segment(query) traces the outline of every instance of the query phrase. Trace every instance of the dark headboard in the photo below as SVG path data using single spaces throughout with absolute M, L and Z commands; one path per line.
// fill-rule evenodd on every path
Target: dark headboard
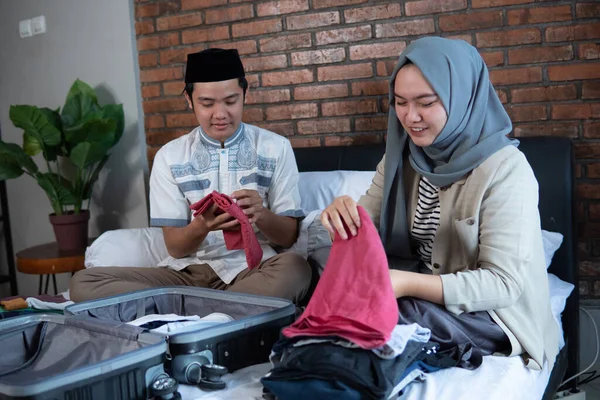
M 533 169 L 539 183 L 540 193 L 539 205 L 542 228 L 549 231 L 560 232 L 564 237 L 563 243 L 555 255 L 549 270 L 563 280 L 574 284 L 575 288 L 568 300 L 563 316 L 563 325 L 568 352 L 568 368 L 565 376 L 571 376 L 578 371 L 578 359 L 579 317 L 578 268 L 575 254 L 577 241 L 574 222 L 573 179 L 573 162 L 571 139 L 552 137 L 520 138 L 521 143 L 519 147 L 526 156 Z M 304 148 L 294 149 L 299 171 L 362 170 L 374 170 L 384 154 L 385 146 L 381 144 L 367 146 Z
M 520 138 L 521 143 L 519 147 L 526 156 L 539 183 L 539 206 L 542 228 L 549 231 L 560 232 L 564 237 L 563 243 L 554 256 L 549 271 L 565 281 L 572 283 L 575 287 L 567 302 L 562 318 L 563 328 L 568 351 L 568 366 L 564 377 L 571 377 L 579 371 L 579 270 L 576 254 L 577 238 L 575 222 L 574 189 L 574 166 L 571 140 L 567 138 L 549 137 Z M 571 386 L 575 387 L 576 381 L 572 380 Z
M 295 156 L 299 171 L 303 172 L 316 171 L 348 170 L 363 171 L 375 171 L 377 165 L 381 160 L 385 152 L 385 144 L 379 145 L 353 146 L 326 147 L 304 148 L 298 148 L 294 149 Z

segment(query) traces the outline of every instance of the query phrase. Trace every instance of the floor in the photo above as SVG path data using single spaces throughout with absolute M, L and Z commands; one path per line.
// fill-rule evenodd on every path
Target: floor
M 586 400 L 600 400 L 600 378 L 597 379 L 591 382 L 580 386 L 581 390 L 585 391 L 586 395 Z

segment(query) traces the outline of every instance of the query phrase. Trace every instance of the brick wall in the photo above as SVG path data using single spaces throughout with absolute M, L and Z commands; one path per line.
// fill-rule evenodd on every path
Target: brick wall
M 515 136 L 553 135 L 573 138 L 575 143 L 581 270 L 581 293 L 584 298 L 600 298 L 600 1 L 468 0 L 427 0 L 405 1 L 357 0 L 189 0 L 155 1 L 134 0 L 136 4 L 136 29 L 149 160 L 161 145 L 189 131 L 197 123 L 181 94 L 186 54 L 210 47 L 237 48 L 243 58 L 251 88 L 245 109 L 244 120 L 289 137 L 294 146 L 352 145 L 382 141 L 386 126 L 388 79 L 399 54 L 411 40 L 424 35 L 438 35 L 461 38 L 477 46 L 489 67 L 491 79 L 513 122 Z

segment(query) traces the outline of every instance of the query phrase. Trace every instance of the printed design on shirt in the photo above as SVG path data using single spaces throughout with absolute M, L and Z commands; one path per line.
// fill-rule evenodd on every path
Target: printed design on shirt
M 210 151 L 207 146 L 200 142 L 197 147 L 192 157 L 192 162 L 197 170 L 201 173 L 205 172 L 212 169 L 218 169 L 219 163 L 218 155 L 215 151 Z
M 170 165 L 169 168 L 174 178 L 182 178 L 191 175 L 195 175 L 199 174 L 199 171 L 194 168 L 193 164 L 190 162 L 185 164 L 179 165 Z
M 253 147 L 251 142 L 248 137 L 244 137 L 237 147 L 237 150 L 234 157 L 237 162 L 238 166 L 243 169 L 249 169 L 253 168 L 256 164 L 257 159 L 257 155 L 256 151 Z
M 150 226 L 155 227 L 161 227 L 165 226 L 176 227 L 184 227 L 188 225 L 189 221 L 186 219 L 159 218 L 151 218 L 150 222 Z
M 257 163 L 257 167 L 259 171 L 270 172 L 271 174 L 275 172 L 277 164 L 277 159 L 275 158 L 270 158 L 264 157 L 259 155 L 258 158 Z
M 239 157 L 242 152 L 240 148 L 240 144 L 235 144 L 230 148 L 229 153 L 228 167 L 230 172 L 233 171 L 238 172 L 242 171 L 257 170 L 259 174 L 270 176 L 274 173 L 277 163 L 277 158 L 268 158 L 257 154 L 255 149 L 252 146 L 253 156 L 251 157 L 256 159 L 251 163 L 247 159 L 240 159 L 246 156 Z
M 258 187 L 259 186 L 267 188 L 269 188 L 271 183 L 272 178 L 268 176 L 261 175 L 257 173 L 251 173 L 250 175 L 244 176 L 240 178 L 239 182 L 241 185 L 245 185 L 253 183 L 256 183 Z
M 174 164 L 169 166 L 171 172 L 175 178 L 183 178 L 189 176 L 195 176 L 213 170 L 218 170 L 219 166 L 219 157 L 217 151 L 210 151 L 203 143 L 199 143 L 196 149 L 192 155 L 191 161 L 183 164 Z
M 208 179 L 201 179 L 199 180 L 195 180 L 183 182 L 178 182 L 178 186 L 183 193 L 194 191 L 200 191 L 208 189 L 212 182 Z
M 277 213 L 277 215 L 282 216 L 292 217 L 297 218 L 304 217 L 307 215 L 306 214 L 303 210 L 299 209 L 297 210 L 286 210 L 282 212 Z

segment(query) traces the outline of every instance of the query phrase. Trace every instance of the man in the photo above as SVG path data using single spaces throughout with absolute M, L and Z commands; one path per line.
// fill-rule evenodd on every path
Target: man
M 271 245 L 283 248 L 289 247 L 296 241 L 298 233 L 298 218 L 302 216 L 298 187 L 298 172 L 293 151 L 288 140 L 274 133 L 242 122 L 243 106 L 248 85 L 242 63 L 236 50 L 208 49 L 188 56 L 185 78 L 185 96 L 200 125 L 188 134 L 166 144 L 156 154 L 150 180 L 151 226 L 161 226 L 170 257 L 158 265 L 166 268 L 140 268 L 106 267 L 79 271 L 70 282 L 71 300 L 80 301 L 160 286 L 182 285 L 202 287 L 286 298 L 296 302 L 306 294 L 311 278 L 311 270 L 306 260 L 294 253 L 277 254 Z M 240 222 L 226 213 L 219 214 L 215 204 L 204 214 L 193 217 L 189 206 L 214 191 L 230 195 L 249 218 L 263 250 L 262 263 L 255 269 L 248 269 L 244 250 L 227 250 L 222 231 L 240 229 Z

